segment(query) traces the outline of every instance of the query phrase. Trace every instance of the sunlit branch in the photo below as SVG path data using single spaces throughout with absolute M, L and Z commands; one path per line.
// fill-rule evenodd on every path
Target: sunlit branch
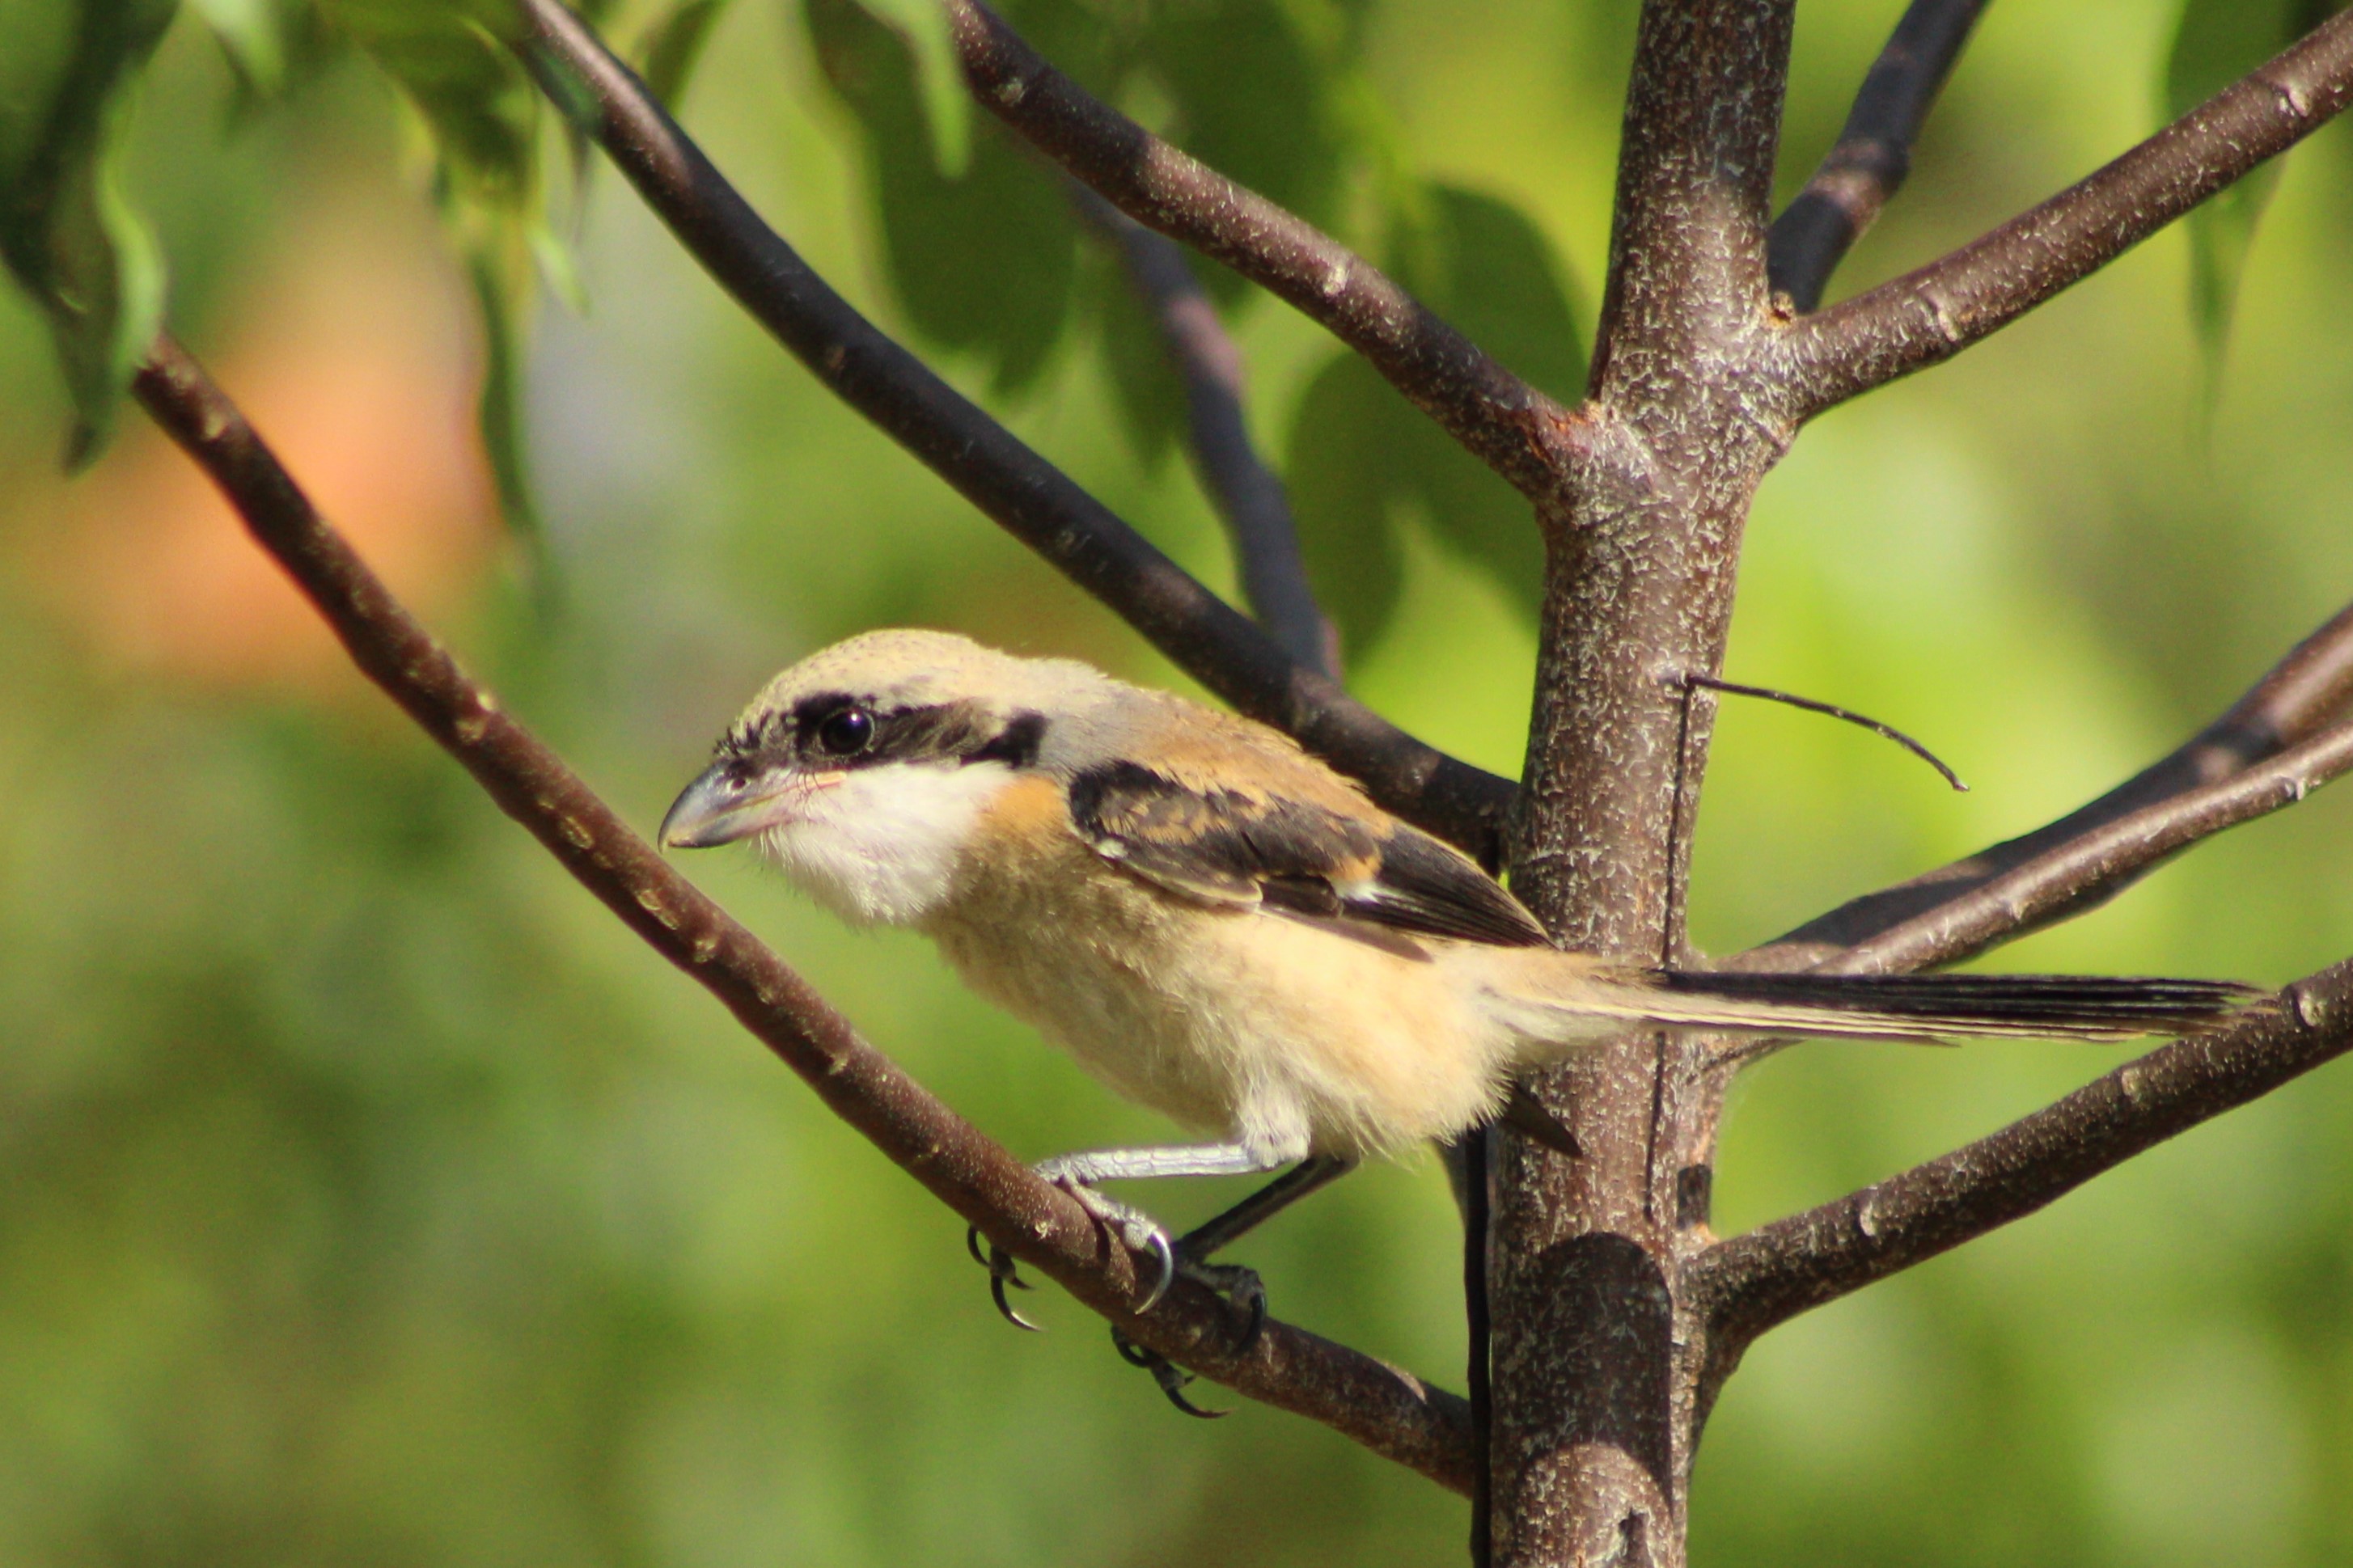
M 1912 149 L 1987 0 L 1913 0 L 1858 91 L 1841 136 L 1805 187 L 1773 223 L 1768 240 L 1768 277 L 1772 289 L 1788 294 L 1798 311 L 1814 310 L 1831 274 L 1908 175 Z
M 1513 792 L 1509 783 L 1449 757 L 1400 731 L 1319 674 L 1293 663 L 1258 626 L 1209 592 L 1108 509 L 859 314 L 768 226 L 584 23 L 557 0 L 518 0 L 529 33 L 520 47 L 544 89 L 597 142 L 691 255 L 828 388 L 908 449 L 985 513 L 1126 620 L 1177 664 L 1244 712 L 1290 731 L 1399 815 L 1491 860 Z
M 168 337 L 151 350 L 133 387 L 142 405 L 222 489 L 255 537 L 324 616 L 358 668 L 461 763 L 491 797 L 656 952 L 702 985 L 844 1120 L 964 1219 L 1119 1326 L 1133 1340 L 1254 1398 L 1310 1416 L 1457 1490 L 1469 1490 L 1467 1408 L 1461 1400 L 1376 1361 L 1294 1328 L 1271 1322 L 1248 1355 L 1230 1354 L 1235 1331 L 1226 1302 L 1186 1283 L 1145 1318 L 1126 1310 L 1140 1291 L 1136 1265 L 1067 1194 L 1042 1180 L 899 1070 L 765 945 L 671 868 L 538 739 L 508 714 L 405 609 L 322 518 L 231 402 Z
M 2099 268 L 2328 121 L 2353 99 L 2353 11 L 2326 21 L 2297 44 L 2085 180 L 1936 262 L 1819 313 L 1799 319 L 1788 330 L 1789 369 L 1803 417 L 1951 356 Z
M 1072 183 L 1073 198 L 1084 216 L 1118 249 L 1131 281 L 1152 317 L 1187 393 L 1189 453 L 1230 538 L 1243 595 L 1255 617 L 1294 662 L 1335 679 L 1340 671 L 1336 632 L 1317 604 L 1302 559 L 1295 525 L 1282 480 L 1263 463 L 1249 433 L 1243 405 L 1244 377 L 1240 353 L 1176 244 L 1126 217 L 1089 189 Z
M 2287 988 L 2275 1008 L 2251 1013 L 2219 1031 L 2186 1039 L 2144 1056 L 2047 1108 L 1968 1146 L 1838 1200 L 1715 1245 L 1689 1264 L 1685 1283 L 1712 1325 L 1710 1382 L 1721 1383 L 1749 1341 L 1776 1324 L 2021 1218 L 2159 1142 L 2263 1095 L 2353 1047 L 2353 961 L 2337 964 Z
M 1597 332 L 1590 383 L 1596 397 L 1620 412 L 1653 412 L 1660 397 L 1675 394 L 1713 403 L 1730 388 L 1718 384 L 1765 316 L 1767 225 L 1787 76 L 1794 0 L 1696 0 L 1683 4 L 1645 4 L 1641 10 L 1620 146 L 1608 284 Z M 1730 410 L 1707 406 L 1707 422 L 1720 422 Z M 1693 376 L 1694 363 L 1717 374 Z
M 1584 439 L 1585 421 L 1506 370 L 1370 264 L 1303 219 L 1194 160 L 1092 96 L 1046 60 L 990 10 L 972 0 L 944 0 L 954 38 L 976 100 L 1132 219 L 1217 259 L 1282 298 L 1348 344 L 1475 455 L 1533 498 L 1556 498 L 1570 455 Z
M 2343 741 L 2319 742 L 2353 711 L 2353 606 L 2347 607 L 2294 648 L 2223 714 L 2172 752 L 2112 791 L 2053 823 L 1903 883 L 1859 898 L 1734 961 L 1741 968 L 1786 969 L 1817 965 L 1900 970 L 1956 961 L 2031 929 L 2095 908 L 2186 844 L 2289 804 L 2343 768 Z M 2309 743 L 2321 750 L 2290 758 L 2284 752 Z

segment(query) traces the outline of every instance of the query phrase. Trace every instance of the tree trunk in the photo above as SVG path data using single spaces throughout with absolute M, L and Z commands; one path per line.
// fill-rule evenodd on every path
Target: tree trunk
M 1712 708 L 1679 678 L 1720 669 L 1743 525 L 1753 492 L 1795 428 L 1766 373 L 1780 326 L 1767 295 L 1764 245 L 1791 7 L 1787 0 L 1654 4 L 1644 10 L 1627 112 L 1609 285 L 1591 383 L 1604 458 L 1572 476 L 1546 518 L 1548 568 L 1535 710 L 1512 858 L 1514 887 L 1569 945 L 1662 963 L 1682 957 L 1682 881 Z M 1630 1038 L 1551 1073 L 1538 1092 L 1577 1131 L 1585 1157 L 1568 1161 L 1508 1135 L 1498 1138 L 1491 1244 L 1494 1559 L 1505 1564 L 1683 1563 L 1686 1485 L 1700 1420 L 1704 1331 L 1677 1291 L 1680 1262 L 1704 1243 L 1715 1133 L 1725 1082 L 1699 1041 L 1655 1035 Z

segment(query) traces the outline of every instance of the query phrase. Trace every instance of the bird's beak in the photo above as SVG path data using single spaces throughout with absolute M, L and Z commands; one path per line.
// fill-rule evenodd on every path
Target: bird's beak
M 716 763 L 688 785 L 670 806 L 659 829 L 658 841 L 664 847 L 708 847 L 740 841 L 791 821 L 795 775 L 786 770 L 775 770 L 746 779 L 736 764 Z

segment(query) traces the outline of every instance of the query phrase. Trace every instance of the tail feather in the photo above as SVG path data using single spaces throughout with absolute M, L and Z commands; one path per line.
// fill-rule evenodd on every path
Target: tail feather
M 2264 994 L 2259 988 L 2232 982 L 2152 978 L 2021 974 L 1919 974 L 1862 975 L 1670 972 L 1653 973 L 1655 1008 L 1642 1007 L 1659 1022 L 1742 1032 L 1904 1038 L 1972 1037 L 2118 1039 L 2155 1034 L 2193 1032 L 2255 1005 Z

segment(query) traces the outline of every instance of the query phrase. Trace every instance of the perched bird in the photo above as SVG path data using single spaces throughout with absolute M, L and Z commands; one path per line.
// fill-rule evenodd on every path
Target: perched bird
M 659 829 L 664 846 L 698 847 L 753 839 L 792 881 L 851 923 L 912 927 L 927 934 L 973 988 L 1034 1026 L 1118 1090 L 1212 1138 L 1198 1145 L 1085 1152 L 1040 1166 L 1142 1248 L 1227 1289 L 1252 1289 L 1240 1270 L 1209 1270 L 1205 1254 L 1272 1207 L 1245 1205 L 1176 1246 L 1146 1216 L 1092 1190 L 1110 1179 L 1254 1173 L 1305 1163 L 1261 1197 L 1276 1205 L 1359 1160 L 1464 1132 L 1505 1110 L 1515 1079 L 1578 1048 L 1642 1027 L 1911 1040 L 1976 1035 L 2112 1038 L 2199 1026 L 2251 998 L 2249 987 L 2211 982 L 2049 976 L 1839 976 L 1673 973 L 1560 947 L 1512 894 L 1462 853 L 1391 816 L 1279 731 L 1064 660 L 1015 657 L 940 631 L 869 632 L 815 654 L 777 676 L 723 735 L 710 767 L 678 797 Z

